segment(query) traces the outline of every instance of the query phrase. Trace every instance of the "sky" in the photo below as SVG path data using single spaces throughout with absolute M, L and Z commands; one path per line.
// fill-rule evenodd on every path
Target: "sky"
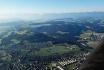
M 26 16 L 28 17 L 32 17 L 34 13 L 35 15 L 37 14 L 39 15 L 47 13 L 63 13 L 78 12 L 92 12 L 97 11 L 95 12 L 100 11 L 98 12 L 102 11 L 100 12 L 104 11 L 104 0 L 0 0 L 0 19 L 6 19 L 16 17 L 20 18 L 19 17 L 25 18 Z

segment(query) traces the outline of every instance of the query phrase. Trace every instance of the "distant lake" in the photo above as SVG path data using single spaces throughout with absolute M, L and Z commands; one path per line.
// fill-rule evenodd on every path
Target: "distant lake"
M 52 24 L 41 24 L 37 25 L 33 24 L 35 25 L 29 25 L 32 27 L 37 27 L 46 26 L 50 26 Z
M 0 26 L 0 33 L 5 32 L 5 31 L 14 29 L 14 26 L 10 26 L 6 25 L 8 26 Z

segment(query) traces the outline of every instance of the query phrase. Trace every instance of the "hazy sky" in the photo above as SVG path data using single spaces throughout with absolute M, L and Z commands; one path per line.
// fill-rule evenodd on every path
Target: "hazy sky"
M 7 17 L 11 18 L 9 17 L 16 17 L 14 16 L 18 17 L 22 16 L 23 17 L 30 16 L 34 14 L 35 13 L 43 14 L 44 13 L 58 13 L 73 12 L 82 12 L 97 11 L 104 11 L 104 0 L 0 0 L 0 19 L 9 18 Z

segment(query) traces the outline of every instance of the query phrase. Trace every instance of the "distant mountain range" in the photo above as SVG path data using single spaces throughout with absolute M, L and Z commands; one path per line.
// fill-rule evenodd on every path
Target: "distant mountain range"
M 34 42 L 38 42 L 51 41 L 55 43 L 63 43 L 67 42 L 69 43 L 76 42 L 79 38 L 80 34 L 88 30 L 90 30 L 96 32 L 104 32 L 104 20 L 103 22 L 104 17 L 104 13 L 102 12 L 91 12 L 87 13 L 77 13 L 73 14 L 75 13 L 69 14 L 70 13 L 60 14 L 55 14 L 57 15 L 53 14 L 54 15 L 50 14 L 43 17 L 47 17 L 47 19 L 49 18 L 53 18 L 48 16 L 53 16 L 55 17 L 56 15 L 57 19 L 53 20 L 54 19 L 43 22 L 27 21 L 28 22 L 24 21 L 17 21 L 1 24 L 1 28 L 3 26 L 13 26 L 15 27 L 11 27 L 11 32 L 12 30 L 17 32 L 21 30 L 18 29 L 22 29 L 24 33 L 24 30 L 31 30 L 27 33 L 22 35 L 16 34 L 17 35 L 12 34 L 5 39 L 11 38 L 18 39 L 19 39 L 19 38 L 23 40 L 29 40 L 31 41 L 33 37 L 35 40 L 32 41 Z M 33 33 L 33 34 L 29 36 L 28 33 L 29 35 L 32 31 Z M 59 17 L 60 15 L 60 19 Z M 72 16 L 74 17 L 71 17 Z M 27 37 L 24 37 L 25 36 Z M 23 36 L 23 39 L 22 38 Z
M 45 14 L 37 15 L 39 14 L 35 15 L 33 13 L 32 17 L 33 15 L 35 16 L 27 19 L 29 20 L 25 19 L 27 20 L 23 19 L 19 18 L 21 19 L 17 18 L 19 19 L 12 19 L 14 20 L 11 19 L 7 21 L 6 20 L 4 21 L 0 21 L 0 25 L 2 25 L 2 22 L 4 24 L 8 23 L 12 24 L 10 23 L 17 22 L 23 22 L 21 23 L 25 22 L 29 22 L 27 23 L 32 22 L 44 22 L 52 20 L 57 20 L 55 19 L 59 20 L 57 19 L 71 18 L 77 19 L 80 18 L 91 18 L 89 17 L 98 18 L 104 18 L 104 12 L 82 12 L 78 13 L 53 13 Z M 18 23 L 13 23 L 16 24 Z

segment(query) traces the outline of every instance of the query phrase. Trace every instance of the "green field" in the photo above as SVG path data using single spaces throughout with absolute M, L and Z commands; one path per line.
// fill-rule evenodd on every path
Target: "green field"
M 78 52 L 80 49 L 77 47 L 73 46 L 69 47 L 61 46 L 51 46 L 53 47 L 41 48 L 40 50 L 32 52 L 31 54 L 35 56 L 47 56 L 54 55 L 67 53 L 71 53 Z

